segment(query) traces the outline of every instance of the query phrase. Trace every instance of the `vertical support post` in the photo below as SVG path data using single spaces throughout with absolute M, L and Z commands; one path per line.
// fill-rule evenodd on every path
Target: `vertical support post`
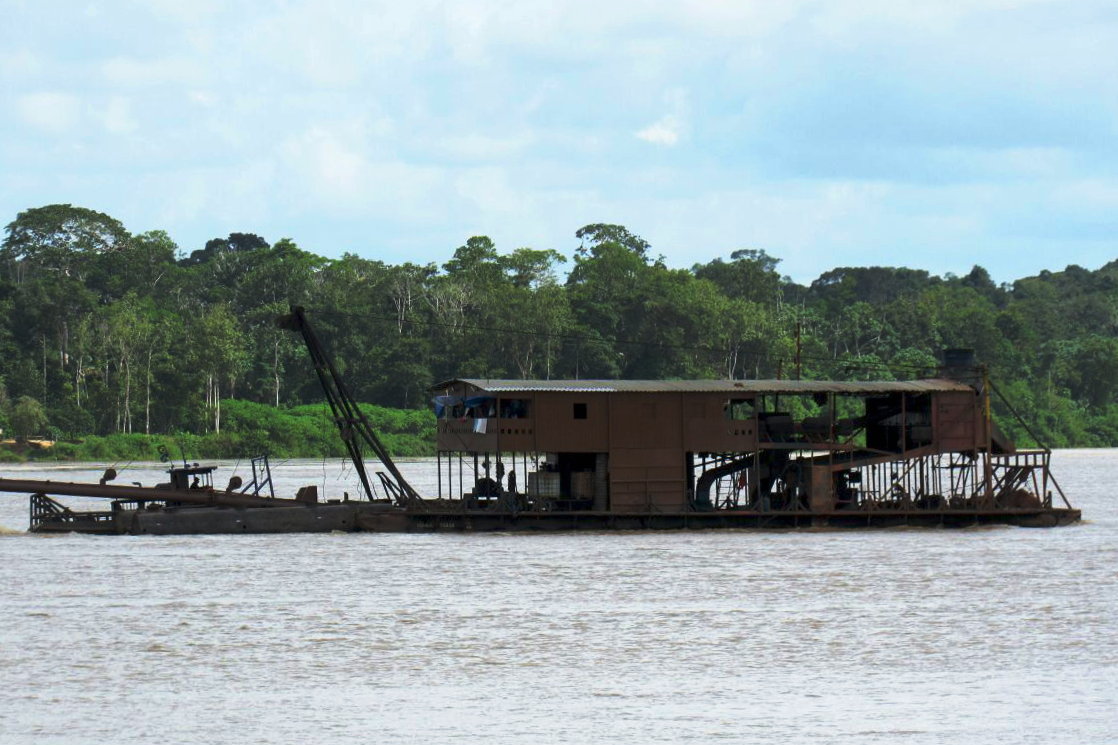
M 836 394 L 832 392 L 828 394 L 829 423 L 828 432 L 828 470 L 833 486 L 834 480 L 834 448 L 836 443 L 835 428 L 835 412 L 837 405 Z
M 608 510 L 608 453 L 595 453 L 595 460 L 594 485 L 594 497 L 593 510 L 600 512 L 604 512 Z
M 795 356 L 795 373 L 797 382 L 801 379 L 802 339 L 802 321 L 798 320 L 796 325 L 795 334 L 795 343 L 796 347 Z
M 900 443 L 901 447 L 902 460 L 906 458 L 907 442 L 907 394 L 901 393 L 902 404 L 901 411 L 900 433 L 901 441 Z
M 1048 485 L 1049 479 L 1050 452 L 1046 451 L 1043 456 L 1044 467 L 1042 473 L 1042 485 L 1041 498 L 1045 507 L 1050 508 L 1052 503 L 1051 496 Z
M 907 432 L 908 428 L 907 415 L 907 394 L 901 392 L 901 401 L 900 441 L 902 460 L 902 467 L 904 467 L 902 474 L 902 488 L 904 491 L 905 498 L 908 502 L 905 508 L 911 508 L 913 491 L 911 487 L 911 477 L 910 470 L 907 466 Z
M 993 507 L 994 496 L 993 491 L 993 478 L 991 457 L 992 453 L 992 418 L 989 373 L 989 366 L 984 364 L 982 368 L 983 378 L 984 411 L 985 427 L 985 452 L 984 473 L 986 497 L 985 501 L 987 507 Z
M 760 511 L 765 511 L 765 505 L 761 491 L 759 471 L 760 467 L 761 437 L 760 439 L 760 402 L 763 403 L 764 396 L 756 396 L 754 399 L 754 428 L 755 438 L 753 464 L 753 479 L 749 489 L 756 494 L 756 503 L 753 508 Z

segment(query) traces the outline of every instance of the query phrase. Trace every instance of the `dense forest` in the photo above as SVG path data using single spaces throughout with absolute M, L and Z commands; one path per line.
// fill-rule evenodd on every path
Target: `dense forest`
M 1118 445 L 1118 261 L 1092 272 L 1077 266 L 997 285 L 980 265 L 963 275 L 938 277 L 921 270 L 882 267 L 829 269 L 805 287 L 780 274 L 779 260 L 760 249 L 745 249 L 688 269 L 670 269 L 647 242 L 620 225 L 594 224 L 578 229 L 566 251 L 520 247 L 502 252 L 488 237 L 471 237 L 437 264 L 390 264 L 352 254 L 328 260 L 285 238 L 272 243 L 253 233 L 234 233 L 195 250 L 182 249 L 162 230 L 135 234 L 109 215 L 71 205 L 52 205 L 23 211 L 7 226 L 0 254 L 0 426 L 7 436 L 49 436 L 60 441 L 129 433 L 194 437 L 226 434 L 228 446 L 275 447 L 285 425 L 288 452 L 300 454 L 292 418 L 322 411 L 322 397 L 300 338 L 273 323 L 292 304 L 304 305 L 357 399 L 391 409 L 426 409 L 431 385 L 455 377 L 528 378 L 775 378 L 891 379 L 929 376 L 945 347 L 971 347 L 992 369 L 992 379 L 1048 446 Z M 1021 442 L 1031 440 L 998 401 L 999 420 Z M 420 437 L 431 415 L 416 412 L 400 427 Z M 331 449 L 330 438 L 306 436 L 313 450 Z

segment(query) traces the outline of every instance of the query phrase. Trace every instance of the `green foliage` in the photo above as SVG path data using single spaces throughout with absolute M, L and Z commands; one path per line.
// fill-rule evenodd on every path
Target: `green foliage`
M 41 404 L 36 400 L 28 396 L 21 396 L 16 402 L 11 415 L 12 430 L 17 440 L 25 441 L 29 438 L 46 434 L 49 421 Z
M 10 419 L 12 407 L 11 402 L 8 396 L 6 387 L 0 378 L 0 436 L 10 428 Z
M 839 267 L 802 286 L 779 274 L 780 259 L 754 247 L 686 269 L 669 269 L 647 241 L 620 224 L 596 223 L 577 229 L 568 248 L 573 261 L 565 278 L 559 272 L 568 259 L 556 250 L 519 247 L 505 253 L 486 236 L 471 236 L 441 264 L 388 264 L 350 254 L 329 261 L 284 238 L 273 244 L 250 232 L 235 232 L 184 252 L 161 230 L 132 235 L 113 217 L 69 204 L 23 210 L 7 227 L 0 253 L 0 360 L 0 427 L 14 432 L 17 401 L 35 399 L 44 418 L 24 427 L 61 437 L 53 456 L 95 458 L 154 457 L 154 442 L 179 442 L 195 457 L 241 457 L 264 451 L 283 457 L 341 455 L 343 450 L 300 338 L 273 323 L 291 304 L 306 305 L 353 397 L 380 405 L 366 411 L 396 454 L 430 454 L 435 423 L 427 410 L 430 386 L 454 377 L 525 378 L 759 378 L 894 379 L 932 375 L 943 347 L 973 347 L 1036 435 L 1030 434 L 998 399 L 993 403 L 1001 427 L 1017 441 L 1065 445 L 1118 445 L 1118 261 L 1092 272 L 1076 265 L 998 286 L 980 265 L 961 277 L 895 267 Z M 52 457 L 26 448 L 0 457 Z
M 6 237 L 0 249 L 0 260 L 11 267 L 56 274 L 82 276 L 98 257 L 123 249 L 128 242 L 128 233 L 120 222 L 102 213 L 66 204 L 59 204 L 26 210 L 20 213 L 14 221 L 6 226 Z
M 187 433 L 178 433 L 172 436 L 151 436 L 136 434 L 93 435 L 74 440 L 62 440 L 47 448 L 0 448 L 0 461 L 16 461 L 28 458 L 112 462 L 132 460 L 149 461 L 159 460 L 159 448 L 162 444 L 177 458 L 183 451 L 191 459 L 235 459 L 265 454 L 278 458 L 307 458 L 342 457 L 346 454 L 332 419 L 324 405 L 308 405 L 284 410 L 252 402 L 228 400 L 223 402 L 227 426 L 222 432 L 197 436 Z M 430 410 L 400 410 L 368 405 L 361 408 L 393 457 L 420 457 L 434 454 L 435 418 Z

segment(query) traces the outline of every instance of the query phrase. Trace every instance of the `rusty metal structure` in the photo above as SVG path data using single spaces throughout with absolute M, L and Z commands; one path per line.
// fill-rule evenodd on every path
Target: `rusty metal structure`
M 446 522 L 456 508 L 474 530 L 487 511 L 541 528 L 843 527 L 904 524 L 957 526 L 991 522 L 1051 527 L 1080 519 L 1050 471 L 1050 449 L 1018 449 L 999 429 L 991 417 L 991 396 L 997 395 L 984 369 L 970 355 L 953 353 L 936 379 L 896 382 L 850 382 L 755 380 L 691 381 L 544 381 L 457 379 L 437 385 L 440 520 Z
M 76 532 L 98 534 L 141 534 L 267 532 L 293 527 L 305 522 L 306 507 L 318 505 L 317 492 L 314 486 L 302 488 L 294 499 L 276 498 L 272 492 L 270 469 L 266 456 L 252 459 L 252 481 L 246 484 L 237 476 L 223 489 L 215 488 L 212 476 L 217 467 L 186 463 L 168 468 L 168 481 L 151 487 L 115 484 L 116 472 L 110 467 L 98 484 L 0 478 L 0 492 L 30 493 L 30 531 L 40 533 Z M 74 510 L 59 501 L 55 497 L 83 497 L 109 500 L 108 510 Z M 353 523 L 353 515 L 329 515 L 330 524 Z M 320 513 L 317 522 L 326 514 Z
M 368 447 L 389 472 L 389 476 L 379 474 L 382 485 L 393 501 L 403 507 L 423 500 L 400 472 L 387 450 L 348 389 L 306 316 L 305 309 L 294 305 L 289 314 L 276 320 L 280 328 L 298 332 L 303 339 L 332 412 L 335 423 L 362 485 L 366 497 L 371 501 L 376 499 L 364 462 L 363 446 Z
M 998 429 L 991 415 L 992 396 L 999 394 L 970 352 L 949 351 L 936 379 L 859 382 L 780 380 L 616 381 L 449 380 L 432 388 L 437 418 L 437 494 L 423 497 L 408 483 L 351 395 L 302 309 L 295 307 L 277 323 L 302 335 L 344 444 L 363 487 L 365 500 L 319 500 L 315 486 L 303 487 L 293 500 L 274 497 L 267 459 L 254 459 L 250 485 L 235 477 L 223 491 L 212 486 L 213 467 L 185 463 L 168 471 L 170 482 L 151 487 L 114 485 L 112 468 L 98 485 L 0 479 L 0 492 L 31 493 L 31 531 L 121 534 L 322 532 L 327 531 L 483 531 L 847 527 L 904 525 L 957 526 L 996 523 L 1052 528 L 1080 520 L 1051 472 L 1049 448 L 1019 449 Z M 51 497 L 92 497 L 112 500 L 108 511 L 78 512 Z M 385 496 L 379 497 L 364 465 L 366 448 L 385 467 L 376 473 Z

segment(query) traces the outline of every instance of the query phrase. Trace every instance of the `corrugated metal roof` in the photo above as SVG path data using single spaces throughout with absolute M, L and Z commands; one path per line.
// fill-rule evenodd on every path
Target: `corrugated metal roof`
M 849 394 L 952 392 L 974 392 L 973 388 L 963 383 L 946 379 L 933 379 L 913 381 L 869 381 L 859 382 L 792 380 L 681 380 L 677 381 L 623 380 L 511 380 L 489 379 L 455 379 L 433 386 L 432 391 L 444 390 L 460 382 L 491 393 L 546 392 L 628 393 L 633 392 L 658 393 L 675 392 L 724 393 L 746 392 L 751 393 L 799 393 L 808 394 L 817 392 Z

